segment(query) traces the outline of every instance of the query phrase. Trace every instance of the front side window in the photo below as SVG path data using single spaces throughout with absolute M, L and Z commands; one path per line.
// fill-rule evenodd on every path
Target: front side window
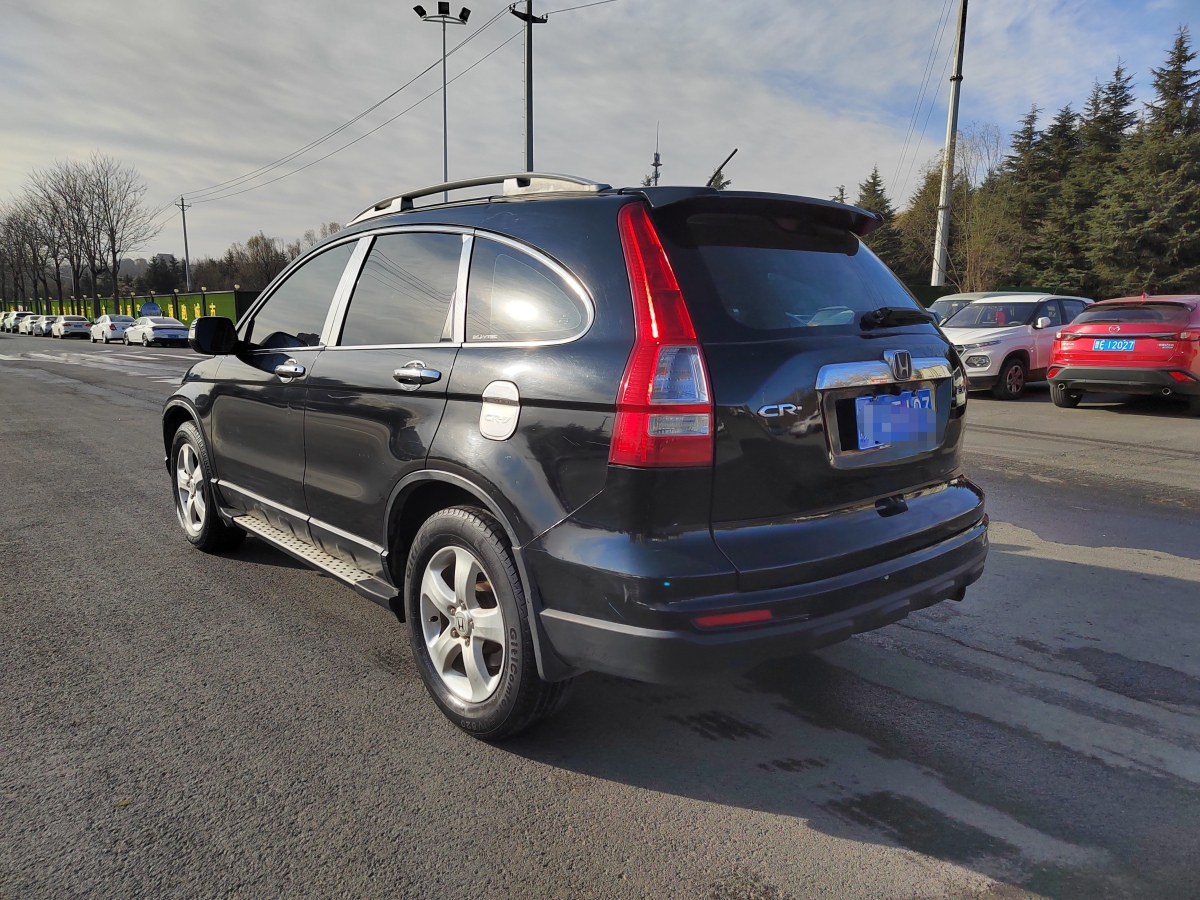
M 318 346 L 324 323 L 340 280 L 355 246 L 353 241 L 329 249 L 303 263 L 278 287 L 255 314 L 245 338 L 253 349 L 280 349 Z
M 1060 312 L 1056 301 L 1049 301 L 1039 306 L 1034 318 L 1035 323 L 1040 318 L 1045 317 L 1050 318 L 1052 327 L 1062 324 Z
M 557 273 L 531 256 L 491 240 L 477 239 L 472 254 L 467 300 L 467 340 L 474 342 L 520 342 L 565 340 L 579 335 L 587 325 L 588 309 L 584 302 Z
M 347 312 L 339 344 L 343 346 L 425 344 L 451 339 L 451 310 L 457 283 L 463 241 L 460 235 L 440 233 L 401 233 L 377 236 L 358 278 Z

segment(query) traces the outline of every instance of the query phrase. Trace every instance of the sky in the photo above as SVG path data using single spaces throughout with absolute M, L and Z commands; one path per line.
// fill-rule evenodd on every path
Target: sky
M 441 28 L 418 18 L 408 2 L 312 2 L 308 0 L 0 0 L 0 205 L 13 196 L 33 170 L 100 151 L 138 169 L 163 230 L 134 256 L 184 252 L 180 215 L 170 203 L 185 195 L 191 258 L 216 254 L 260 231 L 288 242 L 327 221 L 346 222 L 377 199 L 442 181 Z M 900 207 L 943 140 L 957 0 L 617 0 L 572 10 L 590 0 L 534 0 L 534 13 L 552 13 L 534 32 L 535 169 L 568 173 L 615 185 L 637 185 L 649 171 L 657 133 L 664 184 L 702 184 L 734 147 L 739 151 L 725 171 L 734 188 L 830 197 L 844 183 L 851 198 L 876 164 Z M 1095 80 L 1106 80 L 1120 59 L 1133 74 L 1139 100 L 1150 97 L 1150 67 L 1162 65 L 1179 25 L 1190 25 L 1200 46 L 1200 0 L 970 0 L 959 127 L 995 125 L 1007 136 L 1033 103 L 1052 113 L 1069 102 L 1081 108 Z M 448 64 L 448 169 L 452 179 L 524 170 L 524 69 L 521 24 L 500 0 L 469 0 L 469 24 L 447 27 Z M 279 168 L 237 181 L 335 130 L 420 74 L 414 82 L 356 123 Z

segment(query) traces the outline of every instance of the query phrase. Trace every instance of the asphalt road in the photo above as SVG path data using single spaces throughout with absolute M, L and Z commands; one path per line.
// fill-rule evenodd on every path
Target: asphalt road
M 677 690 L 585 675 L 564 713 L 514 741 L 491 747 L 460 734 L 429 703 L 413 667 L 403 627 L 381 609 L 252 538 L 228 557 L 198 554 L 179 535 L 163 466 L 158 409 L 193 358 L 187 351 L 109 347 L 0 335 L 0 897 L 270 896 L 844 898 L 1197 896 L 1200 875 L 1200 423 L 1163 400 L 1056 410 L 1043 389 L 1018 403 L 971 399 L 967 469 L 989 492 L 993 543 L 986 574 L 961 604 L 943 603 L 893 626 L 803 658 L 767 665 L 730 684 Z

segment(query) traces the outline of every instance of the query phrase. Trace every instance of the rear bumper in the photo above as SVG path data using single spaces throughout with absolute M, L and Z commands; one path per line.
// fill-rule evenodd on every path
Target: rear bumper
M 1065 366 L 1049 380 L 1054 389 L 1076 392 L 1143 394 L 1162 394 L 1164 387 L 1174 394 L 1186 395 L 1200 395 L 1200 380 L 1180 381 L 1171 376 L 1170 372 L 1183 370 L 1166 368 L 1102 367 Z
M 799 600 L 827 612 L 818 616 L 794 616 L 771 623 L 718 631 L 646 628 L 549 608 L 540 613 L 540 622 L 556 653 L 567 663 L 578 668 L 657 683 L 695 681 L 740 671 L 766 660 L 794 655 L 843 641 L 855 633 L 872 630 L 904 618 L 908 613 L 950 598 L 960 599 L 965 588 L 982 575 L 988 547 L 986 518 L 966 530 L 939 543 L 871 567 L 814 582 L 739 594 L 737 606 L 748 609 L 793 606 Z

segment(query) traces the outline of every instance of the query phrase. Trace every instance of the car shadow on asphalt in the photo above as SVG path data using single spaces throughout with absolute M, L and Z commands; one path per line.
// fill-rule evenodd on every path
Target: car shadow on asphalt
M 231 551 L 227 551 L 221 555 L 236 556 L 239 562 L 290 569 L 307 569 L 311 568 L 264 541 L 252 535 L 248 535 L 240 546 Z
M 499 748 L 553 767 L 697 801 L 791 817 L 834 837 L 900 847 L 973 869 L 1009 884 L 1054 897 L 1129 896 L 1192 897 L 1200 876 L 1200 743 L 1194 736 L 1162 735 L 1154 718 L 1120 710 L 1126 699 L 1170 705 L 1171 713 L 1194 718 L 1200 710 L 1200 681 L 1187 674 L 1123 657 L 1098 642 L 1089 647 L 1042 647 L 1050 666 L 1083 666 L 1081 694 L 1044 688 L 1033 673 L 1014 684 L 997 669 L 972 668 L 950 653 L 928 655 L 900 625 L 822 651 L 761 665 L 744 677 L 709 686 L 658 687 L 600 675 L 583 675 L 565 712 Z M 1144 591 L 1143 576 L 1020 555 L 1026 548 L 1000 545 L 991 549 L 1008 564 L 1032 570 L 1037 583 L 1063 587 L 1119 577 Z M 1149 765 L 1150 748 L 1127 760 L 1082 749 L 1092 727 L 1119 742 L 1157 741 L 1178 757 L 1173 765 Z M 1194 599 L 1196 583 L 1184 579 L 1154 578 L 1155 589 L 1171 603 Z M 975 691 L 1004 700 L 995 714 L 963 701 Z M 909 618 L 915 628 L 924 615 L 960 614 L 961 607 L 947 603 Z M 1119 695 L 1111 705 L 1093 703 L 1088 684 Z M 1051 596 L 1006 602 L 1054 604 Z M 1004 592 L 1007 575 L 1000 574 L 990 589 Z M 942 688 L 942 679 L 959 684 L 958 694 Z M 911 672 L 908 678 L 878 675 L 893 670 Z M 1069 745 L 1053 737 L 1058 728 L 1069 737 Z M 1018 650 L 1003 665 L 1020 665 Z

